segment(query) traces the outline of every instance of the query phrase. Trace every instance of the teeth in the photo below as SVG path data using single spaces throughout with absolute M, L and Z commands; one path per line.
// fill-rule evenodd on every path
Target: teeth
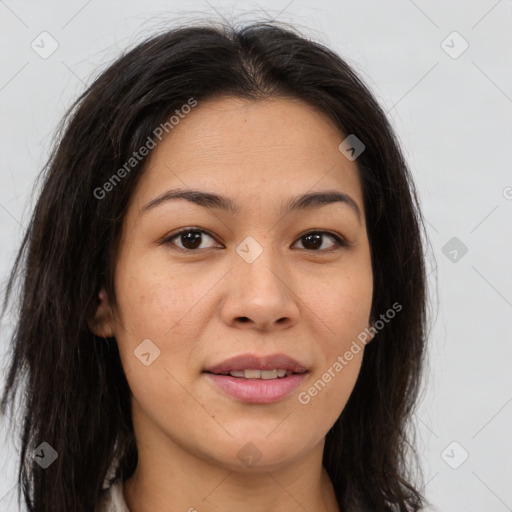
M 257 379 L 261 378 L 261 370 L 255 370 L 248 369 L 244 370 L 244 377 L 248 379 Z
M 273 370 L 262 370 L 261 373 L 261 378 L 266 380 L 275 379 L 277 378 L 277 369 Z
M 247 369 L 243 370 L 233 370 L 228 373 L 234 377 L 250 379 L 258 379 L 269 380 L 278 378 L 282 378 L 293 373 L 292 371 L 288 371 L 284 369 L 261 370 L 253 369 Z

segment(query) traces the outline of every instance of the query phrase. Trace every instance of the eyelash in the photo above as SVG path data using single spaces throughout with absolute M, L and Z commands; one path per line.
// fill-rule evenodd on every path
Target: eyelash
M 162 244 L 169 244 L 173 245 L 173 249 L 183 253 L 199 253 L 206 249 L 185 249 L 174 244 L 173 240 L 181 235 L 185 233 L 200 233 L 205 234 L 213 239 L 216 239 L 204 229 L 189 227 L 188 228 L 184 228 L 163 240 Z M 331 232 L 319 230 L 312 230 L 300 236 L 298 240 L 302 239 L 309 235 L 317 234 L 322 235 L 327 235 L 335 241 L 338 247 L 336 247 L 326 250 L 313 250 L 303 249 L 309 252 L 318 253 L 330 253 L 349 246 L 349 244 L 339 236 Z

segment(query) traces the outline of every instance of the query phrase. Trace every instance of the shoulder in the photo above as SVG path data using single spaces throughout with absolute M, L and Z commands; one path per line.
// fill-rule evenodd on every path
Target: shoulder
M 130 512 L 125 501 L 123 493 L 123 482 L 121 478 L 112 481 L 109 487 L 103 489 L 101 493 L 100 498 L 96 507 L 95 512 Z

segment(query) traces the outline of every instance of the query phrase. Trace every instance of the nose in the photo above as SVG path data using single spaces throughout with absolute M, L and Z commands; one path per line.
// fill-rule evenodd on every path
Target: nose
M 225 324 L 231 327 L 264 331 L 279 329 L 288 329 L 298 322 L 300 310 L 299 306 L 300 302 L 286 267 L 270 249 L 264 248 L 261 254 L 253 261 L 249 263 L 236 253 L 234 257 L 234 264 L 226 280 L 226 293 L 221 309 L 221 317 Z

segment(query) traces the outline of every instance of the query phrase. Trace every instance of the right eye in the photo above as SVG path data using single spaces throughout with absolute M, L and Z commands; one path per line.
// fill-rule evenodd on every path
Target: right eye
M 215 239 L 204 230 L 188 227 L 189 228 L 184 228 L 170 236 L 163 241 L 164 244 L 171 244 L 173 247 L 182 252 L 200 252 L 201 248 L 199 247 L 203 241 L 203 237 L 205 236 L 213 240 Z M 179 239 L 181 246 L 174 242 L 174 239 Z

